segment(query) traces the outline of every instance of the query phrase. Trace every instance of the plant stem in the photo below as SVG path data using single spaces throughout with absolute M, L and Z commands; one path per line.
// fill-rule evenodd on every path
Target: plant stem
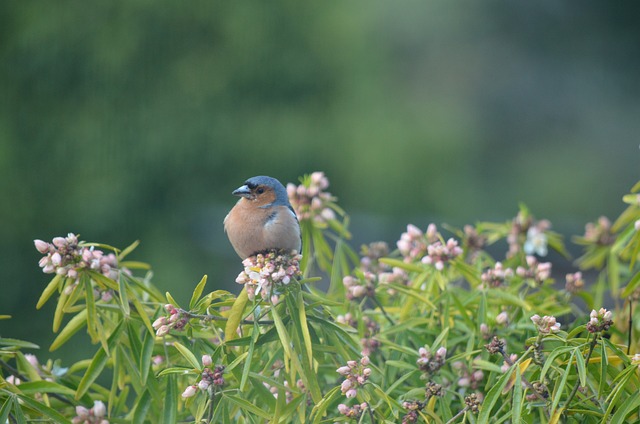
M 189 318 L 195 318 L 204 320 L 223 321 L 228 321 L 228 319 L 220 316 L 207 314 L 195 314 L 190 312 L 183 309 L 178 309 L 179 313 Z M 258 324 L 265 325 L 273 325 L 275 321 L 267 320 L 256 321 Z M 250 325 L 254 324 L 254 321 L 250 320 L 241 320 L 240 323 L 243 324 Z
M 633 310 L 632 301 L 630 297 L 629 299 L 629 309 L 628 330 L 628 338 L 627 355 L 630 355 L 630 350 L 632 341 L 633 319 Z
M 454 416 L 448 421 L 447 420 L 446 424 L 451 424 L 455 422 L 455 420 L 465 413 L 469 410 L 469 406 L 464 406 L 466 407 L 461 410 Z
M 392 318 L 390 317 L 380 302 L 375 295 L 370 297 L 379 309 L 380 309 L 384 316 L 391 325 L 394 326 L 396 325 Z
M 594 350 L 598 340 L 598 334 L 596 334 L 590 344 L 588 353 L 585 359 L 585 364 L 589 365 L 588 364 L 593 351 Z M 580 386 L 580 380 L 578 379 L 572 391 L 567 399 L 565 403 L 565 409 L 566 411 L 567 407 L 575 396 Z M 577 363 L 576 366 L 577 368 Z

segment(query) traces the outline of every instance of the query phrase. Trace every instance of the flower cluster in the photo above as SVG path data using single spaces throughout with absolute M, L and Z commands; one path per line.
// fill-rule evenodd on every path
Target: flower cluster
M 361 338 L 362 354 L 368 357 L 380 347 L 380 342 L 374 338 L 380 331 L 380 325 L 373 319 L 367 316 L 363 317 L 364 330 L 363 331 L 363 338 Z M 339 315 L 336 317 L 336 321 L 341 324 L 348 325 L 351 327 L 358 329 L 359 323 L 357 319 L 350 313 L 346 313 L 345 315 Z
M 202 361 L 203 369 L 201 373 L 201 379 L 197 384 L 188 386 L 181 395 L 184 399 L 192 397 L 196 394 L 198 389 L 202 391 L 206 391 L 213 387 L 222 387 L 225 383 L 223 375 L 225 367 L 223 366 L 217 366 L 211 371 L 212 359 L 211 355 L 202 355 Z
M 444 395 L 444 390 L 442 385 L 431 381 L 430 381 L 426 383 L 425 391 L 425 395 L 426 399 L 428 399 L 434 396 L 436 396 L 440 397 Z
M 271 369 L 275 378 L 278 378 L 284 368 L 284 364 L 282 360 L 278 359 L 272 364 Z M 288 381 L 284 379 L 285 399 L 286 403 L 290 403 L 293 399 L 294 394 L 292 390 Z M 274 398 L 278 398 L 279 390 L 278 386 L 272 386 L 266 382 L 263 382 L 263 384 L 272 394 Z M 296 386 L 299 391 L 305 391 L 306 389 L 302 380 L 298 379 L 296 382 Z
M 38 262 L 44 273 L 55 273 L 76 280 L 80 271 L 86 269 L 97 271 L 112 279 L 117 279 L 118 273 L 118 264 L 117 257 L 112 253 L 106 254 L 102 251 L 91 246 L 81 246 L 76 235 L 70 232 L 66 237 L 55 237 L 51 243 L 36 239 L 34 242 L 36 249 L 45 256 Z
M 376 274 L 366 271 L 365 271 L 360 279 L 349 275 L 343 278 L 343 284 L 346 290 L 346 296 L 348 300 L 358 299 L 364 297 L 373 297 L 375 293 L 375 286 L 378 280 Z
M 403 416 L 402 424 L 414 423 L 418 422 L 419 416 L 418 412 L 425 408 L 425 402 L 413 401 L 404 401 L 401 406 L 409 412 Z
M 474 390 L 478 388 L 481 382 L 484 378 L 484 374 L 482 370 L 470 370 L 465 363 L 458 361 L 452 364 L 452 368 L 458 370 L 459 378 L 457 384 L 460 387 L 469 387 Z
M 465 403 L 467 408 L 472 412 L 474 413 L 478 413 L 479 411 L 479 407 L 481 403 L 480 397 L 476 393 L 472 393 L 464 398 Z
M 463 228 L 464 235 L 463 236 L 463 246 L 468 249 L 471 257 L 475 258 L 479 252 L 483 249 L 487 242 L 487 238 L 483 235 L 479 234 L 476 228 L 470 225 L 465 225 Z
M 354 398 L 357 394 L 357 388 L 365 384 L 371 374 L 371 370 L 368 366 L 370 361 L 368 356 L 363 356 L 359 361 L 349 360 L 346 366 L 342 366 L 335 371 L 346 378 L 341 385 L 341 392 L 348 398 Z
M 615 238 L 611 229 L 612 225 L 609 219 L 601 215 L 595 223 L 587 223 L 585 226 L 584 240 L 588 243 L 600 245 L 604 246 L 612 244 L 614 242 Z
M 436 353 L 434 354 L 428 349 L 422 346 L 419 350 L 420 358 L 416 362 L 420 370 L 427 374 L 431 375 L 435 373 L 444 365 L 446 357 L 447 351 L 446 347 L 441 347 L 437 349 Z
M 536 254 L 540 256 L 545 256 L 548 252 L 546 231 L 550 230 L 551 224 L 548 220 L 535 221 L 526 211 L 521 210 L 513 220 L 507 238 L 507 242 L 509 246 L 507 257 L 512 257 L 518 254 L 522 250 L 528 255 Z
M 485 348 L 490 354 L 503 353 L 504 351 L 505 342 L 497 337 L 498 336 L 494 336 L 489 344 L 484 345 Z
M 165 304 L 164 309 L 170 314 L 167 316 L 161 316 L 153 322 L 152 326 L 156 331 L 156 335 L 159 337 L 166 335 L 171 330 L 182 331 L 188 322 L 189 318 L 173 305 L 171 304 Z
M 601 307 L 599 311 L 592 310 L 590 314 L 590 320 L 586 326 L 587 330 L 592 333 L 596 333 L 609 330 L 609 328 L 613 325 L 612 316 L 612 312 L 607 310 Z
M 549 262 L 545 262 L 541 263 L 533 256 L 526 256 L 527 267 L 518 266 L 516 269 L 516 275 L 522 278 L 529 279 L 533 280 L 536 284 L 542 284 L 546 280 L 550 278 L 551 274 L 551 270 L 552 264 Z
M 74 424 L 109 424 L 109 420 L 105 419 L 106 413 L 106 408 L 105 404 L 101 401 L 94 401 L 94 405 L 91 409 L 81 406 L 76 406 L 76 417 L 73 418 L 71 422 Z
M 511 268 L 503 268 L 502 262 L 496 262 L 493 268 L 488 269 L 482 273 L 481 278 L 483 288 L 484 287 L 494 287 L 492 288 L 500 287 L 508 283 L 509 280 L 513 277 L 514 273 Z
M 301 275 L 300 266 L 301 255 L 295 252 L 290 252 L 279 250 L 274 250 L 249 257 L 243 261 L 244 269 L 236 278 L 236 282 L 245 285 L 249 299 L 253 301 L 258 293 L 264 300 L 270 299 L 273 303 L 277 303 L 278 299 L 273 290 L 277 285 L 286 285 L 290 283 L 292 279 L 299 277 Z
M 329 185 L 329 181 L 323 172 L 313 172 L 305 183 L 297 186 L 291 183 L 287 184 L 286 190 L 291 204 L 300 220 L 307 220 L 312 219 L 318 223 L 324 223 L 335 219 L 335 211 L 328 205 L 336 199 L 330 193 L 325 191 Z
M 354 298 L 359 298 L 370 294 L 362 294 L 368 291 L 372 293 L 375 283 L 385 284 L 396 283 L 406 285 L 408 282 L 408 275 L 406 271 L 398 267 L 392 267 L 380 261 L 379 259 L 389 255 L 389 248 L 386 242 L 374 242 L 362 247 L 360 263 L 360 269 L 364 275 L 365 281 L 362 288 L 357 288 L 355 282 L 349 279 L 346 280 L 347 292 L 350 292 Z M 395 290 L 390 288 L 386 291 L 391 295 L 395 294 Z M 370 282 L 369 287 L 366 285 Z
M 560 331 L 561 324 L 557 322 L 555 317 L 551 316 L 546 316 L 540 317 L 537 313 L 530 318 L 537 330 L 540 335 L 546 335 Z
M 566 275 L 566 281 L 565 288 L 569 293 L 574 294 L 580 292 L 584 287 L 584 281 L 581 272 L 571 273 Z
M 428 225 L 426 233 L 424 233 L 417 227 L 411 224 L 407 225 L 407 231 L 402 234 L 400 239 L 397 244 L 399 251 L 403 257 L 405 262 L 412 262 L 422 258 L 427 252 L 428 245 L 434 243 L 439 240 L 440 234 L 438 233 L 436 225 L 432 223 Z
M 364 411 L 367 407 L 367 403 L 355 404 L 352 408 L 344 404 L 338 404 L 338 410 L 340 413 L 348 418 L 355 419 L 359 419 Z
M 432 265 L 439 271 L 444 270 L 444 264 L 450 261 L 463 253 L 462 248 L 458 246 L 458 243 L 455 239 L 451 238 L 444 244 L 439 240 L 427 246 L 427 255 L 422 258 L 421 262 L 425 264 Z

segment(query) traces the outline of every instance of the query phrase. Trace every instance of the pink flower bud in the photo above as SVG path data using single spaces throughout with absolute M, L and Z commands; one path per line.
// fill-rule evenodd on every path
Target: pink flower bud
M 106 408 L 105 404 L 101 401 L 94 401 L 94 405 L 92 409 L 93 410 L 93 414 L 97 417 L 104 417 L 106 414 Z
M 51 261 L 53 265 L 58 266 L 61 264 L 62 260 L 60 253 L 56 252 L 51 256 Z
M 207 390 L 207 389 L 210 385 L 209 381 L 208 381 L 204 379 L 198 383 L 198 388 L 203 391 Z
M 445 358 L 447 353 L 447 349 L 444 347 L 440 347 L 436 352 L 436 356 L 440 357 L 441 358 Z
M 353 382 L 349 379 L 347 379 L 343 381 L 341 385 L 341 390 L 343 393 L 347 391 L 352 388 L 353 384 Z
M 67 242 L 65 238 L 61 237 L 56 237 L 53 239 L 53 243 L 56 247 L 61 248 L 66 246 L 67 244 Z
M 211 365 L 212 365 L 212 358 L 210 355 L 206 355 L 206 354 L 202 356 L 202 362 L 203 366 L 207 367 Z
M 184 399 L 192 397 L 197 393 L 197 386 L 193 385 L 189 386 L 188 386 L 182 394 L 182 396 Z
M 84 418 L 88 418 L 90 413 L 88 408 L 81 406 L 76 406 L 76 415 L 79 417 Z
M 346 415 L 350 410 L 350 409 L 347 405 L 343 404 L 339 404 L 338 406 L 338 410 L 341 414 Z
M 369 357 L 367 356 L 363 356 L 360 361 L 361 365 L 365 366 L 369 365 L 370 361 Z
M 351 368 L 347 366 L 342 366 L 336 370 L 336 372 L 344 376 L 348 375 L 350 372 Z
M 357 392 L 356 389 L 350 389 L 346 391 L 345 396 L 348 398 L 353 398 L 357 396 Z
M 34 242 L 36 248 L 40 253 L 45 254 L 49 251 L 49 245 L 48 243 L 43 241 L 44 240 L 35 239 Z
M 167 325 L 163 325 L 159 327 L 156 332 L 156 336 L 161 337 L 167 334 L 170 330 L 169 326 Z

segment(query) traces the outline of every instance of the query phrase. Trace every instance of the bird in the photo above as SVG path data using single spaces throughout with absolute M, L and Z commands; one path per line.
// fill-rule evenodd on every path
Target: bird
M 232 194 L 241 197 L 224 219 L 224 229 L 234 250 L 242 260 L 260 253 L 272 250 L 284 250 L 300 252 L 302 244 L 300 226 L 295 212 L 289 201 L 286 189 L 277 179 L 266 176 L 255 176 L 246 180 L 243 185 L 232 192 Z

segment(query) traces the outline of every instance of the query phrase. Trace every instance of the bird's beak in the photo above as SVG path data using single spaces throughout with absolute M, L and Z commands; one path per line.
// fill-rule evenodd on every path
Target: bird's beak
M 249 198 L 251 194 L 251 192 L 248 186 L 247 185 L 243 185 L 232 192 L 233 195 L 241 197 Z

